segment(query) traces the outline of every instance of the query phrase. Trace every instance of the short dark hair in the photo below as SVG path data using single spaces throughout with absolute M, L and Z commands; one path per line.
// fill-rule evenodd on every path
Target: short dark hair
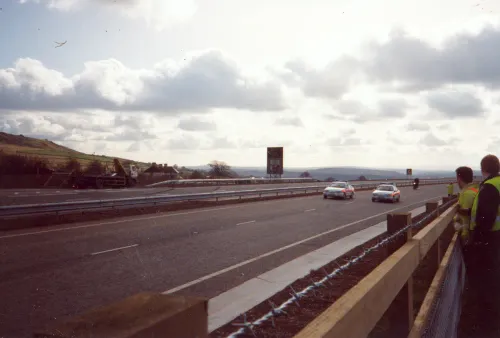
M 481 168 L 482 171 L 492 175 L 497 174 L 499 173 L 500 169 L 500 163 L 498 157 L 494 155 L 490 154 L 488 155 L 487 155 L 482 159 L 480 164 Z
M 455 170 L 457 177 L 461 179 L 464 182 L 468 184 L 472 182 L 473 180 L 473 171 L 470 167 L 462 166 Z

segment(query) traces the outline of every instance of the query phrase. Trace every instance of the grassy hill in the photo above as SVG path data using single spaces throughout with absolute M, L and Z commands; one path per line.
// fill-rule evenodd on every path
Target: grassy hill
M 22 135 L 16 135 L 0 132 L 0 151 L 10 154 L 43 159 L 52 167 L 57 167 L 58 165 L 66 163 L 70 159 L 77 159 L 84 167 L 94 160 L 98 160 L 104 164 L 112 165 L 113 157 L 102 155 L 91 155 L 80 152 L 45 139 L 45 140 L 29 137 Z M 149 167 L 149 163 L 137 162 L 132 160 L 120 158 L 120 161 L 125 165 L 132 162 L 143 168 Z

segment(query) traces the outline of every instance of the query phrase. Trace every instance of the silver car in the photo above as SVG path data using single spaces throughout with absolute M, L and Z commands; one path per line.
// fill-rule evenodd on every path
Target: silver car
M 387 184 L 382 184 L 384 185 L 380 185 L 373 191 L 372 196 L 372 202 L 376 202 L 387 201 L 394 203 L 395 202 L 400 202 L 401 193 L 400 191 L 396 186 Z
M 355 191 L 353 187 L 349 183 L 345 182 L 334 182 L 324 189 L 323 196 L 324 199 L 331 198 L 340 198 L 345 199 L 349 198 L 353 199 L 355 196 Z

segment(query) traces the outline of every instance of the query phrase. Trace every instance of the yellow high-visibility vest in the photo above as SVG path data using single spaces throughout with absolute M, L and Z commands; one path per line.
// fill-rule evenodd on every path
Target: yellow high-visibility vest
M 478 193 L 475 198 L 473 204 L 471 212 L 471 216 L 470 227 L 471 230 L 474 230 L 477 224 L 476 222 L 478 198 L 480 193 Z M 484 184 L 490 184 L 496 187 L 500 194 L 500 176 L 496 176 L 484 182 Z M 491 231 L 496 231 L 500 230 L 500 205 L 497 212 L 497 215 L 496 220 Z
M 458 204 L 461 209 L 471 209 L 473 205 L 476 196 L 478 192 L 478 184 L 470 184 L 464 188 L 460 194 L 459 192 L 459 197 Z M 470 230 L 470 218 L 469 216 L 457 214 L 455 217 L 454 221 L 463 225 L 463 227 L 461 231 L 461 235 L 464 240 L 468 238 Z

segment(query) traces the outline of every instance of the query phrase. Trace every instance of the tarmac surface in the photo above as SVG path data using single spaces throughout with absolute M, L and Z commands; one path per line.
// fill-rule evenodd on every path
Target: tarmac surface
M 436 201 L 446 194 L 446 185 L 431 185 L 415 190 L 401 187 L 402 197 L 400 204 L 372 203 L 370 191 L 360 191 L 354 200 L 323 200 L 322 196 L 302 197 L 161 214 L 148 215 L 95 222 L 89 222 L 35 229 L 0 232 L 0 337 L 29 337 L 35 328 L 39 328 L 57 318 L 76 315 L 86 310 L 118 300 L 143 291 L 163 292 L 169 290 L 183 294 L 213 297 L 263 273 L 332 242 L 385 220 L 387 212 L 402 212 L 411 210 L 423 205 L 428 201 Z M 309 240 L 305 239 L 347 224 L 346 228 Z M 84 191 L 80 196 L 93 193 Z

